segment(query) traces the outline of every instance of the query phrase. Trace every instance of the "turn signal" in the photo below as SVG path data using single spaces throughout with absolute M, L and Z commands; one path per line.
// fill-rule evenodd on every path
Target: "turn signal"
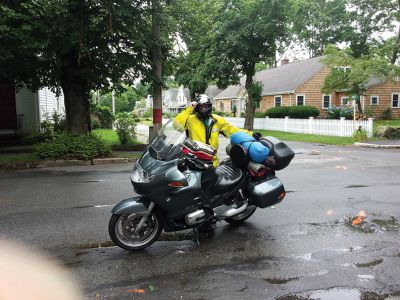
M 286 192 L 282 192 L 279 196 L 278 198 L 281 200 L 285 197 L 286 194 L 284 193 Z
M 172 187 L 183 187 L 184 185 L 184 183 L 176 181 L 172 182 L 171 181 L 168 185 Z

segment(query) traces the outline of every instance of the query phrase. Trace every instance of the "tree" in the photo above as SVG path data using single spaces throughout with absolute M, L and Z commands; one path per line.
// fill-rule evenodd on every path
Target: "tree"
M 328 66 L 331 71 L 325 79 L 324 85 L 322 91 L 328 94 L 337 91 L 343 91 L 348 95 L 354 98 L 356 101 L 359 113 L 363 113 L 360 96 L 365 94 L 366 88 L 366 83 L 373 77 L 383 80 L 389 80 L 400 74 L 400 69 L 398 66 L 392 65 L 388 59 L 373 52 L 367 55 L 363 55 L 358 58 L 354 57 L 350 49 L 341 50 L 331 45 L 326 48 L 325 53 L 326 56 L 321 61 Z
M 118 0 L 114 1 L 98 0 L 68 0 L 50 1 L 4 0 L 0 5 L 0 66 L 1 74 L 9 80 L 24 83 L 34 89 L 44 86 L 49 86 L 57 90 L 63 89 L 65 102 L 67 126 L 68 130 L 77 133 L 87 133 L 90 129 L 89 100 L 89 92 L 93 90 L 106 89 L 112 83 L 116 89 L 122 78 L 130 84 L 139 74 L 148 71 L 149 57 L 145 51 L 145 42 L 149 32 L 147 11 L 140 0 Z
M 261 94 L 262 88 L 258 82 L 254 82 L 254 77 L 256 70 L 256 63 L 264 61 L 269 61 L 275 58 L 277 47 L 280 41 L 286 38 L 288 25 L 287 20 L 289 5 L 288 1 L 283 0 L 279 1 L 275 0 L 258 1 L 248 0 L 237 0 L 233 1 L 226 1 L 219 9 L 210 40 L 210 47 L 207 51 L 207 58 L 206 65 L 211 71 L 219 87 L 225 87 L 231 84 L 238 84 L 241 75 L 246 75 L 245 86 L 248 93 L 248 98 L 246 104 L 246 115 L 244 128 L 252 130 L 254 119 L 255 107 L 257 103 L 261 98 Z
M 206 51 L 208 47 L 208 40 L 213 28 L 213 21 L 220 5 L 222 1 L 208 0 L 176 0 L 173 6 L 172 13 L 173 14 L 179 38 L 186 44 L 179 50 L 175 75 L 176 81 L 190 90 L 191 101 L 195 100 L 195 95 L 204 93 L 208 86 L 211 75 L 209 71 L 206 67 Z
M 337 44 L 346 40 L 346 34 L 350 28 L 350 19 L 346 7 L 347 0 L 315 0 L 311 1 L 307 0 L 294 0 L 293 5 L 293 21 L 294 19 L 293 29 L 296 34 L 299 41 L 305 45 L 310 57 L 313 57 L 322 55 L 326 46 L 330 44 Z
M 122 88 L 115 96 L 115 113 L 126 112 L 130 112 L 134 110 L 136 102 L 140 101 L 142 99 L 146 98 L 148 93 L 148 88 L 144 85 L 138 84 L 134 87 L 124 84 L 123 83 Z M 99 96 L 98 104 L 109 107 L 111 108 L 112 104 L 112 93 L 108 92 Z

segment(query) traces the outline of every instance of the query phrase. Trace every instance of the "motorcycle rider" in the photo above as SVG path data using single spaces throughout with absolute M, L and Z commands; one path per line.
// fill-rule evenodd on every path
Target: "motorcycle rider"
M 248 132 L 248 131 L 237 128 L 226 121 L 223 117 L 213 114 L 212 113 L 212 103 L 209 97 L 204 94 L 202 94 L 197 97 L 197 102 L 195 101 L 191 102 L 188 106 L 175 117 L 175 122 L 184 127 L 190 139 L 210 145 L 215 149 L 218 150 L 219 141 L 218 137 L 220 133 L 229 138 L 234 133 L 238 131 L 243 131 Z M 218 158 L 216 154 L 213 159 L 213 163 L 214 167 L 218 166 Z

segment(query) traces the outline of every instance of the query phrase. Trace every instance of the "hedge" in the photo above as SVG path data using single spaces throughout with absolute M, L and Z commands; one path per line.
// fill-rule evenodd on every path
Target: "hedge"
M 306 119 L 310 117 L 315 117 L 319 115 L 319 111 L 316 107 L 312 106 L 277 106 L 279 107 L 274 107 L 266 111 L 265 115 L 272 118 L 283 118 L 287 116 L 291 118 L 302 119 Z

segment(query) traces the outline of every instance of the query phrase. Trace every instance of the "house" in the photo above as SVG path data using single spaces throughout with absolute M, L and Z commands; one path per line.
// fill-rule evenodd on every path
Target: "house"
M 322 56 L 290 63 L 287 59 L 282 61 L 280 66 L 275 68 L 261 71 L 256 73 L 254 80 L 262 82 L 263 86 L 262 95 L 262 99 L 256 111 L 265 111 L 270 108 L 277 106 L 308 105 L 317 107 L 320 112 L 320 117 L 325 117 L 328 108 L 334 106 L 347 105 L 351 105 L 346 96 L 343 92 L 335 92 L 328 95 L 323 94 L 321 90 L 324 84 L 325 77 L 330 73 L 330 69 L 320 62 Z M 392 109 L 392 117 L 400 117 L 400 81 L 380 80 L 371 78 L 365 86 L 366 90 L 365 95 L 361 96 L 361 103 L 364 111 L 368 111 L 376 118 L 380 118 L 384 110 L 388 108 Z M 240 79 L 240 85 L 234 86 L 230 86 L 215 97 L 216 107 L 217 111 L 231 112 L 233 107 L 247 97 L 244 88 L 245 76 Z
M 166 90 L 162 91 L 162 100 L 163 110 L 166 112 L 172 112 L 176 113 L 183 108 L 187 106 L 190 101 L 190 93 L 189 89 L 182 86 L 178 88 L 173 88 Z M 216 95 L 222 91 L 216 87 L 218 86 L 211 85 L 206 89 L 205 94 L 207 95 L 212 99 Z M 146 108 L 153 108 L 153 100 L 151 95 L 148 95 L 146 102 Z
M 13 84 L 0 83 L 0 134 L 6 134 L 10 135 L 20 133 L 38 132 L 40 128 L 40 124 L 47 116 L 51 117 L 55 110 L 59 114 L 65 114 L 64 98 L 62 94 L 58 96 L 49 89 L 45 88 L 39 89 L 38 91 L 34 92 L 25 87 L 16 89 Z

